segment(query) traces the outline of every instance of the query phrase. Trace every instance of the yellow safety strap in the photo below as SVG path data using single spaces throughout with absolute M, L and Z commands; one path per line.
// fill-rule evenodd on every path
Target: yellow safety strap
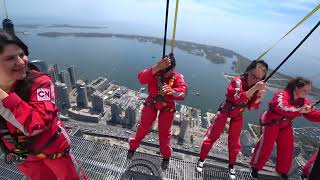
M 64 156 L 66 154 L 62 152 L 58 153 L 54 153 L 52 159 L 56 159 Z M 34 155 L 39 158 L 47 158 L 48 156 L 48 155 L 41 153 Z
M 175 46 L 175 42 L 176 28 L 177 20 L 179 5 L 179 0 L 176 0 L 176 4 L 175 15 L 174 22 L 173 33 L 171 43 L 171 52 L 172 54 Z
M 47 156 L 45 154 L 41 153 L 34 156 L 37 156 L 35 157 L 42 158 L 46 158 Z
M 318 5 L 316 6 L 318 7 L 316 7 L 310 12 L 299 22 L 288 32 L 279 40 L 271 47 L 260 55 L 256 60 L 260 60 L 263 57 L 272 49 L 283 39 L 294 30 L 298 27 L 305 21 L 310 17 L 316 12 L 320 9 L 320 4 Z

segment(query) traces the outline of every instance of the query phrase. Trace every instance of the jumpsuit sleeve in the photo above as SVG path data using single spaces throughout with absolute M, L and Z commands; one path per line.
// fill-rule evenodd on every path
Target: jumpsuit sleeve
M 175 85 L 173 89 L 177 92 L 173 95 L 173 99 L 176 100 L 184 100 L 186 96 L 188 87 L 187 88 L 187 84 L 184 79 L 183 75 L 179 74 L 176 75 Z
M 312 110 L 311 112 L 303 114 L 304 117 L 310 121 L 316 122 L 320 123 L 320 111 L 316 109 Z
M 232 101 L 233 103 L 238 105 L 242 104 L 249 99 L 246 94 L 246 90 L 245 92 L 242 88 L 242 83 L 240 78 L 239 77 L 235 77 L 237 78 L 232 79 L 229 85 L 228 84 L 227 92 L 227 96 L 228 100 Z
M 298 117 L 301 116 L 301 113 L 299 112 L 301 108 L 297 108 L 297 107 L 289 104 L 290 100 L 288 95 L 285 91 L 281 91 L 277 93 L 276 93 L 272 101 L 273 101 L 274 107 L 273 105 L 273 110 L 274 110 L 280 114 L 284 116 Z
M 155 77 L 156 79 L 156 75 L 152 75 L 152 67 L 149 68 L 144 70 L 138 73 L 138 79 L 140 83 L 140 84 L 144 85 L 142 84 L 149 84 Z
M 312 111 L 308 113 L 304 113 L 303 115 L 307 120 L 320 123 L 320 111 L 317 109 L 313 109 Z M 309 100 L 307 98 L 305 103 L 310 104 L 311 104 Z
M 55 101 L 55 94 L 54 85 L 48 76 L 42 76 L 34 80 L 31 90 L 31 95 L 29 103 L 24 101 L 15 93 L 11 91 L 8 96 L 0 102 L 0 114 L 4 119 L 10 123 L 27 136 L 32 136 L 38 134 L 44 130 L 49 126 L 51 126 L 54 116 L 57 112 L 56 106 L 54 105 Z

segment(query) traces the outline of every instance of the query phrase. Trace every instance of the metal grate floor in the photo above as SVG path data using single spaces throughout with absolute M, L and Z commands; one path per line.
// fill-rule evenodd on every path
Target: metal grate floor
M 165 171 L 161 171 L 161 160 L 159 156 L 150 155 L 137 152 L 131 161 L 126 160 L 127 149 L 106 145 L 96 143 L 91 141 L 76 137 L 72 137 L 72 143 L 73 153 L 81 166 L 88 176 L 90 180 L 131 180 L 135 179 L 144 180 L 159 180 L 163 179 L 170 180 L 207 180 L 211 179 L 218 180 L 228 180 L 229 178 L 226 168 L 221 167 L 210 164 L 205 164 L 204 169 L 202 173 L 197 173 L 195 170 L 196 163 L 173 158 L 170 161 L 169 168 Z M 14 165 L 8 165 L 4 163 L 2 158 L 0 161 L 0 180 L 17 180 L 26 179 L 18 170 Z M 237 169 L 237 179 L 240 180 L 250 179 L 249 176 L 248 169 Z M 277 179 L 277 177 L 271 176 L 263 176 L 258 179 L 265 180 Z

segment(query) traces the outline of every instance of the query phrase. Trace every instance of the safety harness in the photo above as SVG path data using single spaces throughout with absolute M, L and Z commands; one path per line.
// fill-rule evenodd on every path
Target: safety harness
M 151 107 L 157 110 L 163 111 L 167 111 L 174 112 L 176 111 L 174 107 L 170 107 L 166 101 L 164 99 L 164 93 L 162 89 L 164 80 L 162 75 L 158 75 L 157 77 L 158 89 L 158 93 L 156 97 L 149 96 L 149 98 L 148 97 L 143 105 Z M 175 80 L 175 76 L 172 76 L 169 81 L 169 87 L 172 87 Z M 148 101 L 148 99 L 151 99 L 153 101 Z
M 266 126 L 275 124 L 279 124 L 287 120 L 292 120 L 295 118 L 291 116 L 284 116 L 276 111 L 270 108 L 269 107 L 268 111 L 275 114 L 283 116 L 282 118 L 277 120 L 273 119 L 269 122 L 267 122 L 260 125 L 262 126 Z M 291 127 L 291 122 L 290 125 Z
M 30 150 L 29 148 L 33 141 L 32 141 L 34 137 L 30 137 L 26 136 L 20 131 L 19 131 L 15 134 L 14 135 L 10 133 L 7 127 L 6 122 L 3 118 L 0 118 L 0 135 L 7 141 L 15 146 L 15 150 L 9 150 L 2 139 L 0 139 L 0 147 L 5 156 L 4 159 L 6 164 L 18 163 L 22 163 L 28 156 L 33 155 L 36 157 L 41 158 L 45 158 L 54 159 L 59 158 L 65 156 L 69 154 L 70 148 L 65 149 L 63 152 L 48 154 L 41 153 L 48 147 L 60 136 L 61 132 L 61 128 L 59 128 L 46 144 L 39 149 L 35 151 L 34 150 Z
M 245 109 L 247 106 L 249 102 L 248 100 L 241 104 L 236 104 L 231 101 L 230 102 L 227 98 L 225 101 L 225 105 L 226 104 L 230 106 L 230 108 L 227 108 L 231 110 L 235 108 Z
M 249 102 L 249 100 L 247 100 L 244 102 L 240 104 L 235 104 L 235 103 L 231 101 L 226 98 L 227 99 L 223 102 L 221 104 L 218 111 L 230 112 L 236 108 L 240 108 L 240 113 L 242 113 L 245 109 L 247 106 Z M 248 86 L 244 86 L 243 89 L 245 91 L 246 91 L 250 88 Z M 224 106 L 227 105 L 227 107 Z M 226 96 L 227 98 L 227 95 Z
M 296 117 L 290 116 L 284 116 L 278 112 L 274 110 L 275 109 L 269 107 L 268 111 L 272 113 L 276 114 L 280 116 L 282 116 L 282 118 L 277 120 L 274 119 L 269 122 L 267 122 L 260 125 L 262 126 L 266 126 L 275 124 L 279 124 L 285 121 L 293 120 Z M 304 102 L 305 101 L 298 101 L 298 106 L 301 107 L 303 106 Z M 292 98 L 290 101 L 290 104 L 294 104 L 294 100 Z M 283 128 L 285 128 L 291 126 L 293 121 L 287 126 Z M 293 96 L 292 94 L 291 97 Z

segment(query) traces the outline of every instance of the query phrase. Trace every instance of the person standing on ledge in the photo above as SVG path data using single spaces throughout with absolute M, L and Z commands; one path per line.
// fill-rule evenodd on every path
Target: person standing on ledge
M 213 145 L 220 136 L 223 131 L 229 117 L 230 119 L 230 124 L 228 136 L 229 165 L 229 170 L 228 172 L 231 179 L 236 179 L 236 172 L 234 166 L 236 162 L 237 155 L 241 149 L 240 138 L 240 134 L 242 130 L 243 122 L 243 113 L 245 109 L 252 110 L 258 109 L 261 103 L 261 99 L 264 97 L 265 89 L 265 84 L 263 81 L 266 77 L 268 69 L 268 64 L 262 60 L 259 61 L 253 60 L 242 75 L 234 77 L 231 81 L 227 89 L 226 99 L 221 105 L 217 113 L 214 117 L 212 123 L 208 129 L 203 141 L 200 154 L 200 157 L 197 164 L 196 169 L 198 172 L 202 172 L 203 168 L 204 162 Z
M 269 102 L 268 109 L 263 112 L 260 117 L 261 133 L 259 141 L 255 147 L 250 164 L 251 166 L 251 171 L 250 176 L 254 179 L 258 179 L 258 171 L 260 171 L 268 160 L 275 143 L 277 144 L 277 152 L 276 165 L 275 169 L 282 180 L 287 180 L 289 179 L 288 175 L 292 164 L 294 149 L 294 143 L 293 120 L 294 118 L 302 116 L 310 121 L 316 122 L 320 123 L 320 111 L 314 107 L 306 96 L 311 92 L 312 86 L 312 82 L 301 77 L 297 77 L 289 81 L 285 89 L 286 90 L 280 90 L 274 94 L 273 99 Z
M 168 56 L 167 56 L 161 60 L 154 66 L 149 68 L 142 71 L 138 74 L 138 78 L 141 84 L 146 84 L 147 86 L 149 95 L 146 100 L 143 108 L 141 113 L 141 117 L 136 134 L 129 139 L 129 143 L 130 149 L 128 150 L 127 159 L 132 159 L 134 153 L 138 147 L 143 138 L 150 132 L 151 127 L 153 123 L 156 119 L 158 114 L 158 127 L 160 148 L 160 152 L 162 156 L 162 162 L 161 166 L 164 170 L 168 168 L 172 150 L 170 143 L 171 135 L 170 129 L 174 118 L 175 111 L 175 100 L 184 100 L 186 96 L 187 90 L 187 85 L 184 80 L 183 75 L 175 71 L 176 62 L 174 57 L 172 53 Z

